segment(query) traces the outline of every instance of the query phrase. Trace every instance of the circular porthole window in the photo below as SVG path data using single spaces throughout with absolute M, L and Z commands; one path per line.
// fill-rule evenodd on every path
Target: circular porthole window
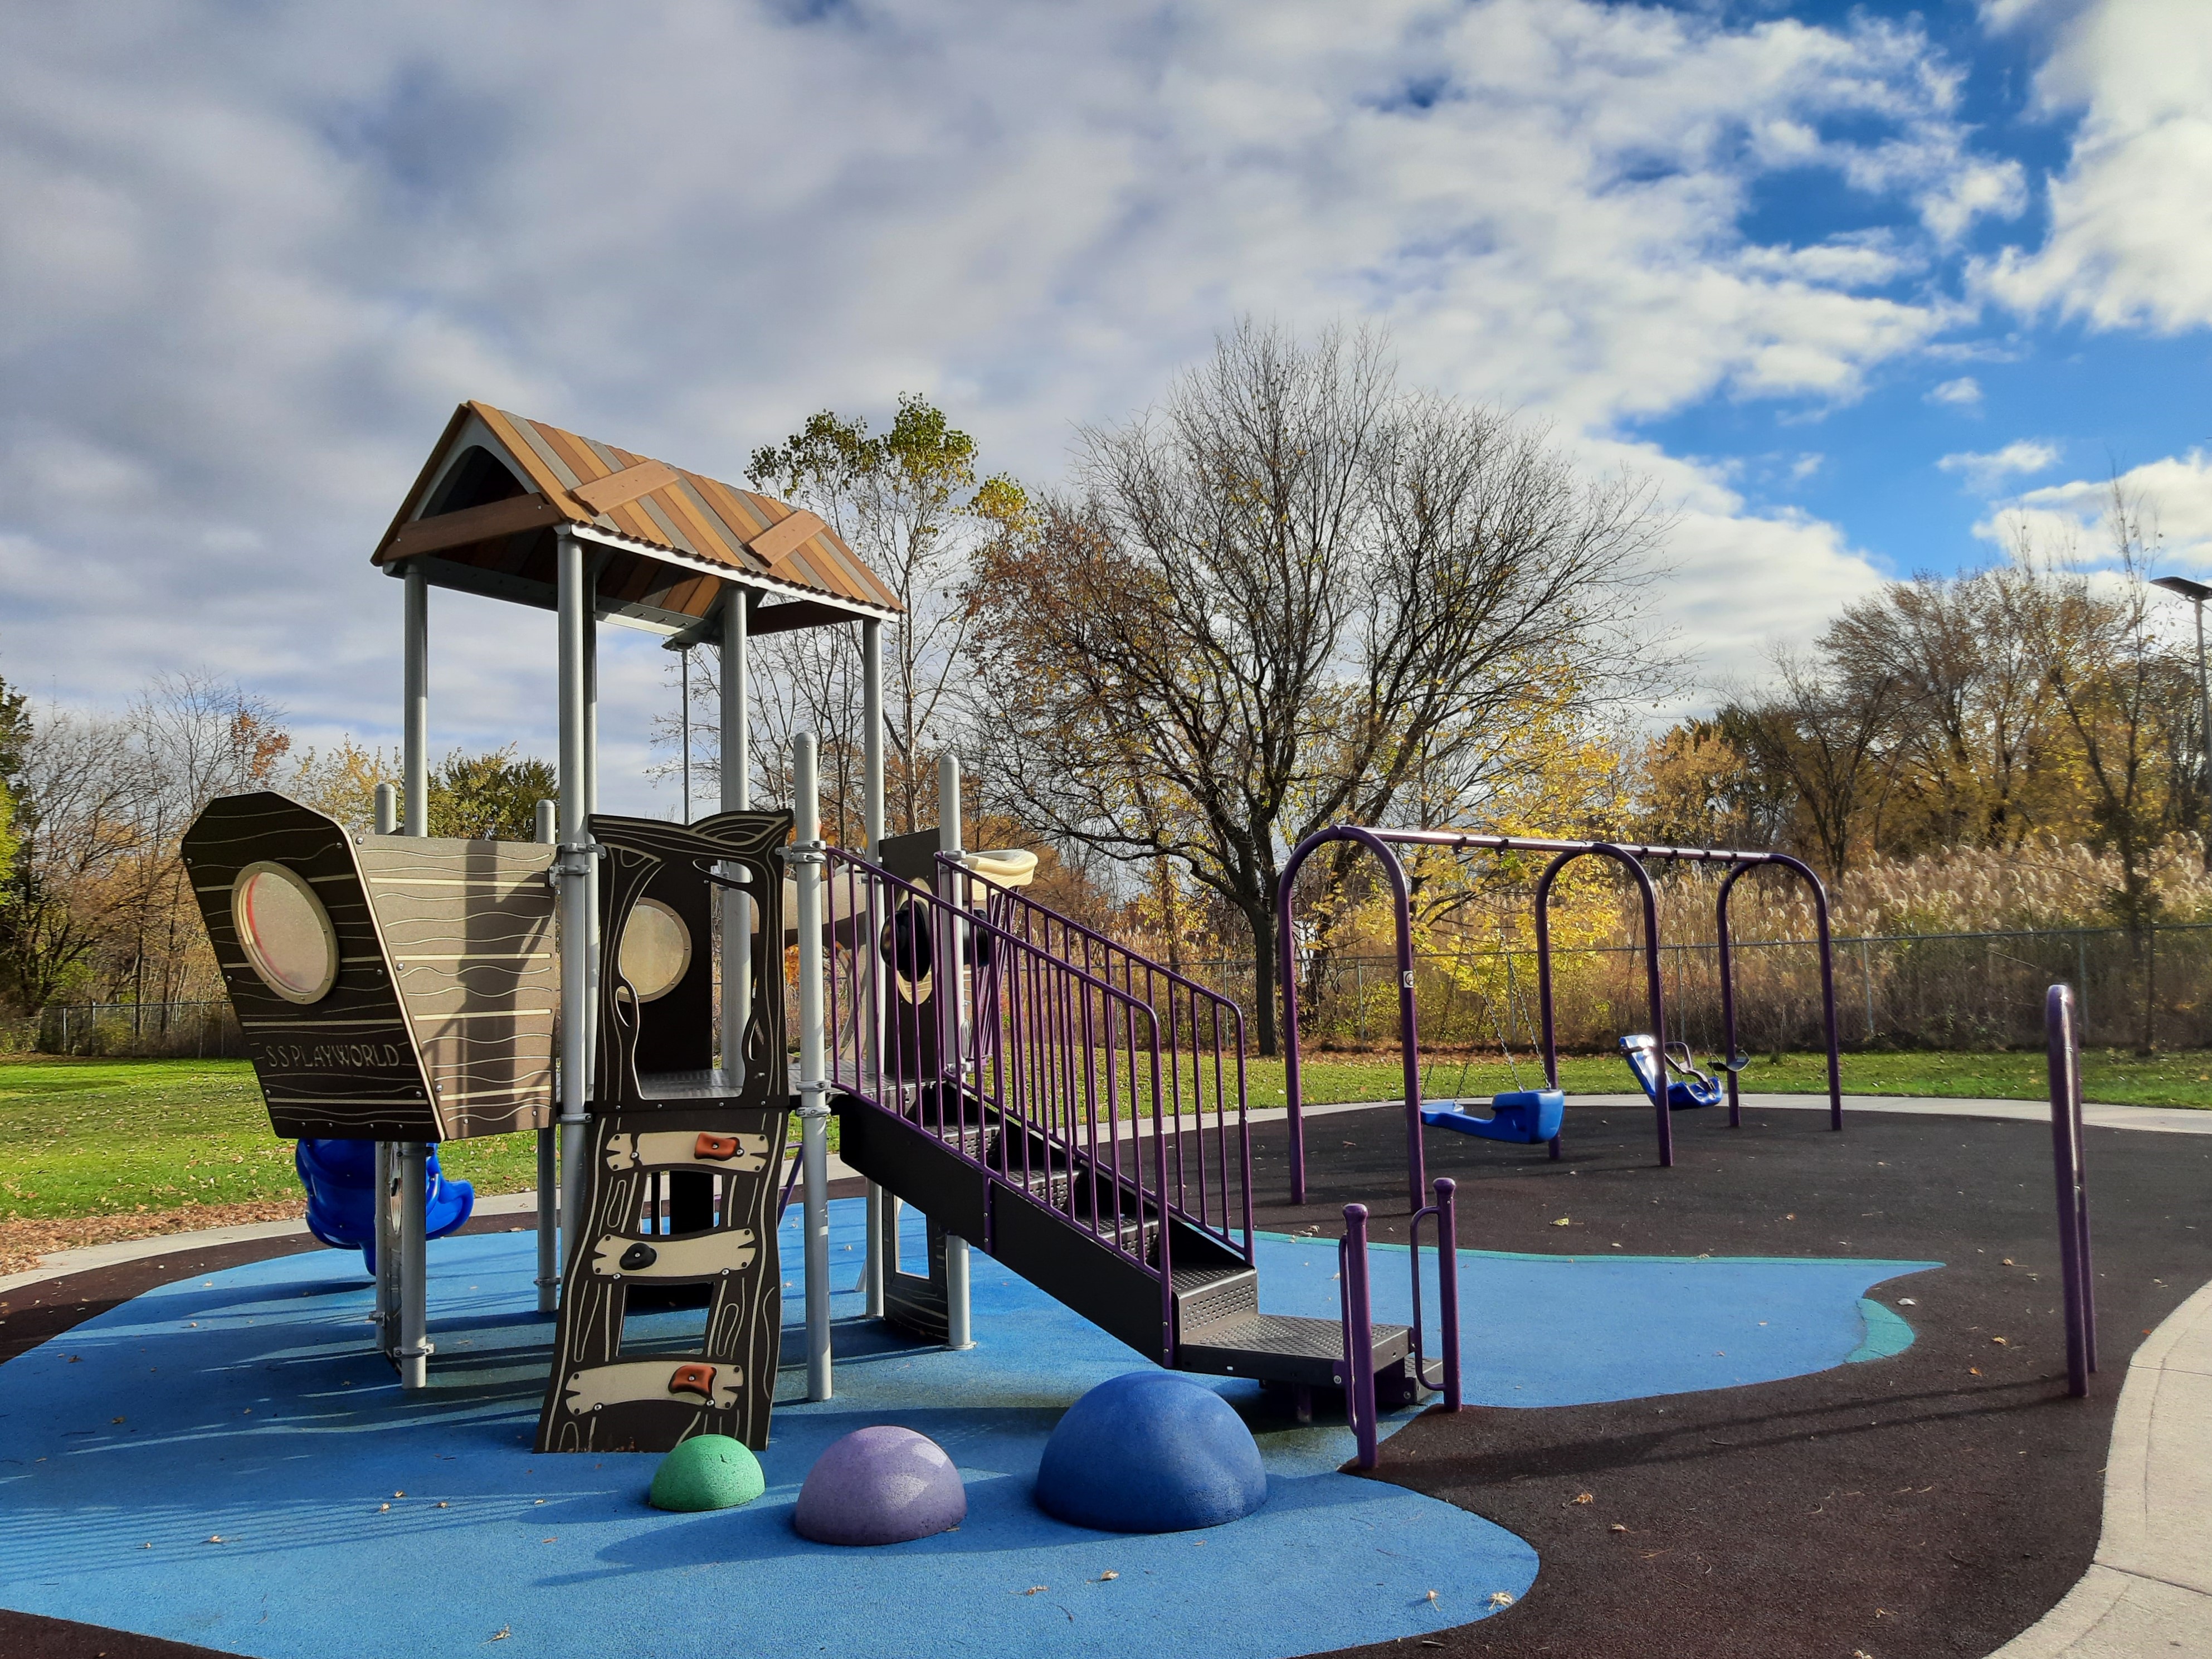
M 667 994 L 684 979 L 691 961 L 691 939 L 683 920 L 672 908 L 658 900 L 645 897 L 635 905 L 624 926 L 619 954 L 619 971 L 641 1002 L 650 1002 Z
M 304 1005 L 320 1001 L 335 984 L 339 964 L 339 943 L 325 907 L 307 881 L 286 866 L 262 860 L 246 866 L 233 882 L 230 908 L 235 933 L 252 967 L 269 988 L 289 1001 Z

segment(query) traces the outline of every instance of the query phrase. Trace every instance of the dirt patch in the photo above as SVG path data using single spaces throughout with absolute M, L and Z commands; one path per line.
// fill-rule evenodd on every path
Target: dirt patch
M 55 1218 L 19 1218 L 0 1221 L 0 1276 L 34 1268 L 45 1255 L 60 1250 L 213 1228 L 301 1218 L 306 1212 L 303 1200 L 291 1199 L 191 1206 L 172 1210 Z

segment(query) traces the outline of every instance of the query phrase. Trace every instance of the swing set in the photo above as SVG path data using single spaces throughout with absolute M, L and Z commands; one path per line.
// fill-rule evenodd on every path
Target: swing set
M 1843 1128 L 1831 933 L 1826 890 L 1814 871 L 1797 859 L 1776 852 L 1672 847 L 1340 824 L 1315 831 L 1294 848 L 1279 878 L 1277 945 L 1284 994 L 1285 1079 L 1290 1127 L 1291 1202 L 1304 1203 L 1306 1186 L 1293 896 L 1297 874 L 1316 850 L 1334 842 L 1366 848 L 1382 865 L 1390 891 L 1394 915 L 1410 1190 L 1417 1208 L 1427 1190 L 1421 1130 L 1425 1125 L 1503 1141 L 1547 1145 L 1552 1158 L 1560 1158 L 1565 1098 L 1559 1082 L 1549 908 L 1561 872 L 1577 860 L 1595 855 L 1618 862 L 1637 885 L 1643 911 L 1645 989 L 1650 1030 L 1621 1037 L 1622 1055 L 1654 1110 L 1660 1165 L 1674 1164 L 1671 1112 L 1728 1103 L 1730 1127 L 1741 1126 L 1739 1075 L 1748 1058 L 1738 1049 L 1729 905 L 1735 884 L 1745 874 L 1771 865 L 1804 881 L 1813 896 L 1820 972 L 1831 1130 Z M 1534 924 L 1544 1087 L 1498 1094 L 1484 1116 L 1463 1098 L 1425 1104 L 1416 1000 L 1409 882 L 1396 847 L 1435 847 L 1454 851 L 1531 852 L 1553 854 L 1535 884 Z M 1687 1042 L 1668 1042 L 1656 893 L 1646 864 L 1656 860 L 1728 865 L 1715 902 L 1724 1057 L 1701 1071 Z M 1519 1073 L 1500 1030 L 1498 1037 L 1517 1085 Z

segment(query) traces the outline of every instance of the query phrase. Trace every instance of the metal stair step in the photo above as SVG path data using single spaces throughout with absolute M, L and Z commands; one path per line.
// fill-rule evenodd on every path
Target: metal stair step
M 1203 1374 L 1231 1376 L 1320 1387 L 1336 1387 L 1343 1357 L 1343 1328 L 1338 1321 L 1249 1312 L 1183 1332 L 1176 1350 L 1176 1369 Z M 1410 1330 L 1403 1326 L 1377 1324 L 1370 1328 L 1375 1366 L 1378 1373 L 1401 1364 L 1410 1352 Z

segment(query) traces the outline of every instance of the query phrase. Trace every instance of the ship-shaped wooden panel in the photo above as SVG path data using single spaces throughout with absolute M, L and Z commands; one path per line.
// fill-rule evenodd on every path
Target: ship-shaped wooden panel
M 213 801 L 185 835 L 182 847 L 209 934 L 278 1135 L 436 1141 L 542 1126 L 549 1121 L 556 968 L 550 847 L 352 835 L 333 819 L 271 791 Z
M 559 999 L 554 892 L 547 878 L 554 848 L 533 843 L 370 836 L 356 845 L 356 857 L 433 1097 L 444 1140 L 548 1127 L 551 1121 L 554 1019 Z

